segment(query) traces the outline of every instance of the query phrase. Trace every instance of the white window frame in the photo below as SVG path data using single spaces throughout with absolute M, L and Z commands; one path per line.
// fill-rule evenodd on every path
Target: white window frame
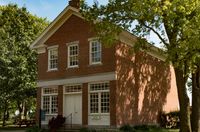
M 102 64 L 102 45 L 99 41 L 98 39 L 89 39 L 89 64 L 92 65 L 98 64 Z M 100 45 L 100 61 L 96 62 L 92 62 L 92 45 L 94 42 L 98 42 Z
M 63 89 L 64 87 L 63 92 L 65 95 L 70 94 L 70 95 L 73 94 L 81 94 L 82 92 L 82 88 L 83 90 L 82 84 L 66 84 L 68 85 L 64 85 Z M 81 87 L 81 91 L 75 92 L 77 91 L 73 92 L 75 91 L 71 92 L 67 92 L 65 91 L 66 87 L 68 87 L 69 86 L 80 86 Z
M 58 63 L 56 68 L 51 68 L 51 66 L 50 66 L 50 53 L 52 50 L 57 50 L 57 56 L 58 56 L 58 45 L 54 45 L 54 46 L 47 47 L 47 50 L 48 50 L 48 71 L 55 71 L 55 70 L 58 70 Z M 59 61 L 57 60 L 57 61 Z M 57 58 L 58 59 L 58 58 Z
M 52 98 L 53 96 L 57 96 L 57 102 L 58 100 L 58 87 L 54 86 L 56 87 L 43 87 L 42 89 L 41 102 L 41 109 L 43 109 L 43 97 L 46 96 L 50 97 L 49 103 L 50 101 L 49 106 L 49 113 L 44 114 L 46 115 L 57 115 L 58 113 L 58 109 L 57 107 L 57 112 L 56 113 L 52 113 Z M 44 91 L 45 88 L 57 88 L 57 93 L 51 93 L 45 94 Z M 58 104 L 57 105 L 58 107 Z
M 79 66 L 79 41 L 75 41 L 73 42 L 67 43 L 68 50 L 67 59 L 68 63 L 67 61 L 68 65 L 67 63 L 68 68 L 74 68 Z M 77 50 L 78 54 L 77 55 L 78 60 L 78 64 L 76 65 L 70 66 L 70 47 L 72 47 L 73 46 L 77 46 L 78 48 L 77 47 L 78 52 Z
M 110 113 L 110 83 L 106 81 L 107 82 L 98 82 L 88 83 L 88 111 L 89 115 L 109 115 Z M 103 92 L 108 92 L 109 94 L 109 112 L 107 113 L 101 113 L 101 93 L 105 93 Z M 91 113 L 90 104 L 90 93 L 98 93 L 98 113 Z M 95 84 L 100 84 L 101 83 L 108 83 L 109 87 L 109 89 L 105 90 L 91 91 L 90 90 L 90 85 Z

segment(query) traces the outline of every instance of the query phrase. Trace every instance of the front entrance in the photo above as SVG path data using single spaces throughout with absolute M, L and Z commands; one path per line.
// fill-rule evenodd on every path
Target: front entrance
M 66 90 L 64 91 L 69 91 L 65 93 L 68 93 L 64 95 L 64 115 L 66 118 L 66 124 L 72 124 L 70 123 L 77 125 L 75 124 L 80 125 L 82 124 L 82 93 L 79 91 L 78 93 L 76 89 L 76 92 L 68 89 L 68 90 L 64 89 Z

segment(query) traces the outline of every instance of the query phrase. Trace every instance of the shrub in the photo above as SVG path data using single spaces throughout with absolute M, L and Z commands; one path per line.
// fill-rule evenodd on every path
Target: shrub
M 65 121 L 65 117 L 61 116 L 63 115 L 58 115 L 56 118 L 54 117 L 49 120 L 48 127 L 49 127 L 51 131 L 55 131 L 56 130 L 63 125 Z
M 121 127 L 120 126 L 120 131 L 127 132 L 133 132 L 135 130 L 128 124 L 125 125 Z
M 89 131 L 88 128 L 82 128 L 81 127 L 80 132 L 88 132 Z
M 162 129 L 158 126 L 154 125 L 137 125 L 139 126 L 135 126 L 133 127 L 136 132 L 138 130 L 143 131 L 155 131 L 155 130 L 159 131 Z
M 149 131 L 150 130 L 150 126 L 144 125 L 137 125 L 139 126 L 134 126 L 134 129 L 137 130 L 144 130 Z
M 161 119 L 160 123 L 161 127 L 168 128 L 176 128 L 176 129 L 180 127 L 180 124 L 179 111 L 172 111 L 174 112 L 166 113 L 162 113 L 161 115 Z

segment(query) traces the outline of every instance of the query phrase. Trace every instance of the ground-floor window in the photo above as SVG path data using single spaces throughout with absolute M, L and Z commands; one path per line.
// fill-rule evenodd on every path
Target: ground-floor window
M 57 114 L 58 110 L 58 88 L 43 88 L 42 93 L 42 108 L 45 112 L 47 114 Z
M 109 104 L 110 106 L 109 102 L 110 100 L 109 97 L 110 99 L 109 88 L 109 84 L 108 82 L 104 82 L 102 83 L 95 83 L 89 84 L 89 98 L 90 110 L 90 114 L 94 114 L 109 113 Z

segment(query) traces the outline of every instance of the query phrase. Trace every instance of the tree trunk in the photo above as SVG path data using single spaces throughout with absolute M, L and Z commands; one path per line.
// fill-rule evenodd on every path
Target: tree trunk
M 27 119 L 27 115 L 28 109 L 27 108 L 27 104 L 28 103 L 24 102 L 24 113 L 23 111 L 24 115 L 24 119 Z
M 22 117 L 21 119 L 22 115 L 23 107 L 21 106 L 21 102 L 17 101 L 17 104 L 19 112 L 19 119 L 21 122 Z
M 193 74 L 192 75 L 192 123 L 191 121 L 192 127 L 192 132 L 200 132 L 200 67 L 198 67 L 197 71 Z
M 187 94 L 186 84 L 186 80 L 184 76 L 184 72 L 181 70 L 177 68 L 175 68 L 176 81 L 177 85 L 178 95 L 180 110 L 180 132 L 191 132 L 190 115 L 190 107 L 189 98 Z
M 6 118 L 7 106 L 7 102 L 5 101 L 4 105 L 3 116 L 3 120 L 2 127 L 5 127 L 6 125 Z

